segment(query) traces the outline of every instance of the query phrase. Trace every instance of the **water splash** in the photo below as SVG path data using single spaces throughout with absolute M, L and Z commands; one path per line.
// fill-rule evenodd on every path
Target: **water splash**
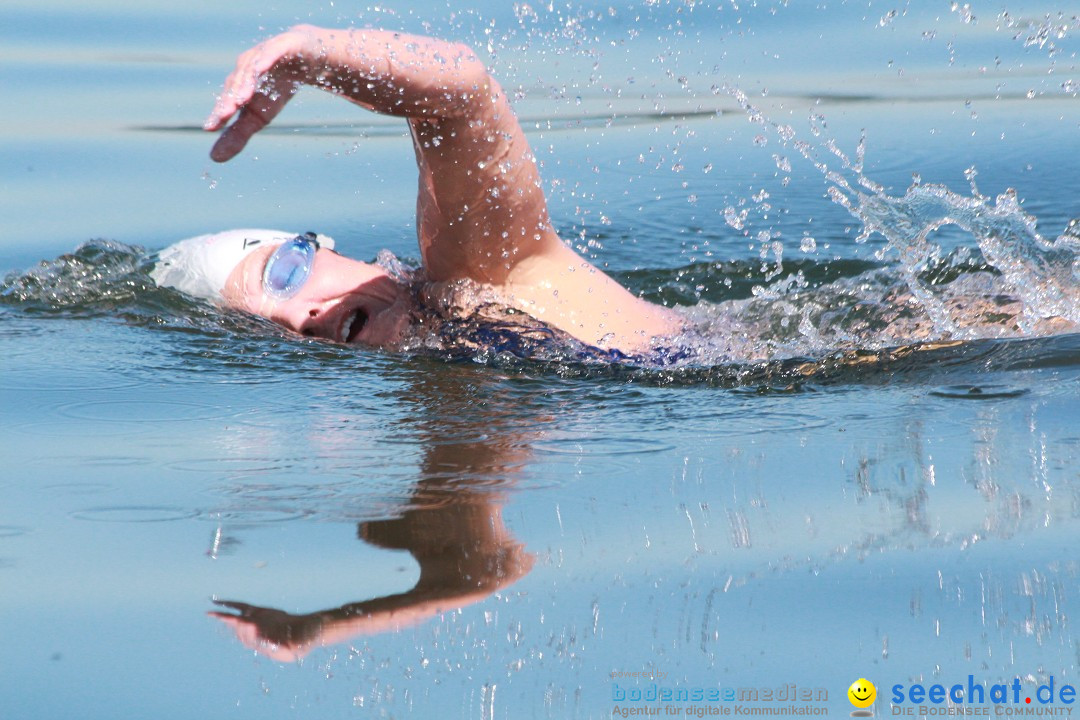
M 0 284 L 0 304 L 17 305 L 29 312 L 100 315 L 128 303 L 154 285 L 145 271 L 146 252 L 141 248 L 107 240 L 95 240 L 83 244 L 72 253 L 63 255 L 52 261 L 46 261 L 23 273 L 9 273 Z
M 843 347 L 881 348 L 907 342 L 1045 335 L 1075 331 L 1080 323 L 1080 300 L 1076 280 L 1080 267 L 1080 244 L 1072 227 L 1052 242 L 1039 234 L 1037 219 L 1024 211 L 1015 191 L 1010 189 L 992 199 L 978 191 L 974 166 L 966 172 L 972 194 L 965 195 L 938 184 L 922 184 L 917 174 L 904 195 L 894 196 L 865 174 L 866 136 L 862 134 L 852 157 L 830 136 L 825 116 L 812 111 L 807 126 L 813 141 L 803 140 L 792 126 L 771 121 L 738 87 L 727 88 L 750 122 L 772 131 L 779 141 L 811 164 L 825 181 L 827 196 L 859 222 L 858 242 L 885 239 L 875 256 L 881 262 L 895 256 L 900 263 L 810 289 L 795 276 L 755 288 L 753 295 L 773 300 L 767 306 L 752 301 L 697 313 L 707 336 L 724 325 L 747 340 L 741 347 L 727 346 L 726 351 L 753 358 L 834 351 Z M 971 245 L 948 253 L 933 237 L 947 225 L 965 231 Z
M 945 304 L 917 279 L 917 275 L 940 249 L 929 239 L 932 233 L 945 225 L 955 225 L 970 234 L 987 262 L 1001 276 L 1000 291 L 1019 299 L 1022 308 L 1015 322 L 1019 333 L 1027 335 L 1045 331 L 1047 320 L 1060 320 L 1072 325 L 1080 323 L 1080 303 L 1075 288 L 1076 243 L 1064 235 L 1054 242 L 1047 242 L 1038 231 L 1036 219 L 1024 212 L 1014 190 L 1008 190 L 992 201 L 973 188 L 973 196 L 964 196 L 941 185 L 911 186 L 903 197 L 892 197 L 882 191 L 872 194 L 856 193 L 857 203 L 847 206 L 863 224 L 865 234 L 880 234 L 900 255 L 912 289 L 933 315 L 938 331 L 959 337 L 979 337 L 979 328 L 958 323 Z

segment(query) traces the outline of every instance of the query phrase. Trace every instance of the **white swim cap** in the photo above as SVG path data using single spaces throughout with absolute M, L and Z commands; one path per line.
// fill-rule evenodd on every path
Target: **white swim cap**
M 297 237 L 297 233 L 262 229 L 242 229 L 198 236 L 180 241 L 159 252 L 157 262 L 149 274 L 158 286 L 174 288 L 192 296 L 215 301 L 221 300 L 226 281 L 234 268 L 250 253 L 260 248 L 280 244 Z M 320 246 L 330 249 L 334 247 L 334 239 L 318 234 L 317 239 Z

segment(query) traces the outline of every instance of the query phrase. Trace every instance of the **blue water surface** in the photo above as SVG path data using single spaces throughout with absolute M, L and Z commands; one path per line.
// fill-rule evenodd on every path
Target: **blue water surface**
M 42 289 L 18 294 L 9 279 L 0 309 L 0 609 L 7 637 L 0 652 L 0 705 L 3 717 L 610 717 L 637 704 L 617 700 L 617 689 L 649 689 L 650 679 L 615 679 L 613 672 L 662 671 L 666 688 L 825 688 L 828 715 L 848 715 L 847 686 L 862 676 L 878 685 L 877 715 L 887 715 L 892 685 L 966 682 L 1079 683 L 1071 618 L 1077 598 L 1079 336 L 981 341 L 814 374 L 751 372 L 745 367 L 684 374 L 542 364 L 495 356 L 455 361 L 326 345 L 160 293 L 147 286 L 137 258 L 182 237 L 230 227 L 263 226 L 328 232 L 345 253 L 368 260 L 383 247 L 415 259 L 415 167 L 403 126 L 310 91 L 240 157 L 224 167 L 207 159 L 211 138 L 198 129 L 236 52 L 294 22 L 380 25 L 471 42 L 518 97 L 517 109 L 538 157 L 555 222 L 566 239 L 645 296 L 744 300 L 778 260 L 823 279 L 855 262 L 885 267 L 898 261 L 880 235 L 860 242 L 861 220 L 829 198 L 830 179 L 797 149 L 850 176 L 828 141 L 851 158 L 865 135 L 865 174 L 895 197 L 918 179 L 990 198 L 1013 187 L 1045 239 L 1056 239 L 1080 213 L 1080 181 L 1072 159 L 1078 127 L 1076 13 L 1063 3 L 972 4 L 971 11 L 910 3 L 656 2 L 526 4 L 249 2 L 139 5 L 14 1 L 0 9 L 0 82 L 9 112 L 0 129 L 0 270 L 17 279 L 45 261 Z M 357 628 L 275 660 L 281 641 L 252 648 L 216 612 L 219 600 L 261 608 L 268 627 L 288 613 L 328 629 L 418 585 L 433 593 L 399 609 L 394 629 Z M 121 272 L 75 275 L 59 257 L 96 238 Z M 743 274 L 682 288 L 672 273 L 726 262 Z M 970 233 L 950 226 L 932 235 L 945 253 L 976 246 Z M 766 116 L 759 124 L 739 105 L 735 88 Z M 748 210 L 744 228 L 727 223 L 727 210 Z

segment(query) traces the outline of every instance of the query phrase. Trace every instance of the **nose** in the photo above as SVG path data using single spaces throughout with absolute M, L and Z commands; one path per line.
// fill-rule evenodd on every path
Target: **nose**
M 317 300 L 293 298 L 277 306 L 271 314 L 271 319 L 302 335 L 310 337 L 319 337 L 336 340 L 336 329 L 330 327 L 328 322 L 330 315 L 329 310 L 337 303 L 338 299 Z
M 308 321 L 302 325 L 300 329 L 301 334 L 308 336 L 314 336 L 318 334 L 312 326 L 321 315 L 322 315 L 321 308 L 310 308 L 308 311 Z

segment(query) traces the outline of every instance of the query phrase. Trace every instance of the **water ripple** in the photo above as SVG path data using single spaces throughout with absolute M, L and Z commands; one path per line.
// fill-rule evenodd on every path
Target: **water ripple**
M 345 483 L 289 484 L 278 485 L 268 483 L 235 485 L 221 488 L 217 491 L 222 495 L 239 497 L 246 500 L 269 501 L 280 501 L 318 500 L 331 498 L 339 495 Z
M 149 425 L 135 421 L 111 421 L 92 424 L 61 422 L 36 422 L 21 424 L 14 424 L 8 427 L 14 431 L 35 437 L 68 438 L 84 439 L 92 438 L 128 436 L 138 435 L 148 431 Z
M 127 422 L 146 423 L 171 422 L 214 419 L 228 416 L 230 411 L 222 407 L 204 403 L 142 399 L 140 400 L 122 400 L 94 401 L 71 403 L 58 406 L 57 410 L 63 416 L 74 419 L 112 422 L 121 418 Z
M 44 489 L 52 493 L 59 495 L 90 495 L 103 494 L 116 489 L 116 486 L 107 483 L 91 482 L 71 482 L 46 485 Z
M 98 522 L 121 523 L 145 523 L 164 522 L 194 518 L 199 514 L 196 510 L 165 506 L 110 506 L 106 507 L 89 508 L 71 513 L 71 517 L 82 520 Z
M 233 458 L 211 457 L 188 458 L 164 464 L 167 468 L 180 471 L 202 473 L 222 473 L 236 476 L 259 475 L 300 468 L 305 469 L 309 467 L 311 460 L 303 458 L 263 458 L 243 457 Z
M 989 400 L 1020 397 L 1031 392 L 1028 388 L 999 385 L 952 385 L 938 388 L 930 391 L 929 394 L 936 397 L 955 399 Z
M 560 455 L 599 456 L 616 456 L 655 453 L 669 451 L 675 446 L 651 439 L 630 437 L 609 437 L 558 438 L 538 442 L 533 446 L 536 451 Z
M 200 520 L 228 524 L 232 526 L 241 525 L 255 525 L 284 522 L 304 519 L 312 515 L 312 511 L 302 510 L 290 510 L 270 508 L 256 508 L 252 509 L 215 509 L 203 511 L 193 515 Z

